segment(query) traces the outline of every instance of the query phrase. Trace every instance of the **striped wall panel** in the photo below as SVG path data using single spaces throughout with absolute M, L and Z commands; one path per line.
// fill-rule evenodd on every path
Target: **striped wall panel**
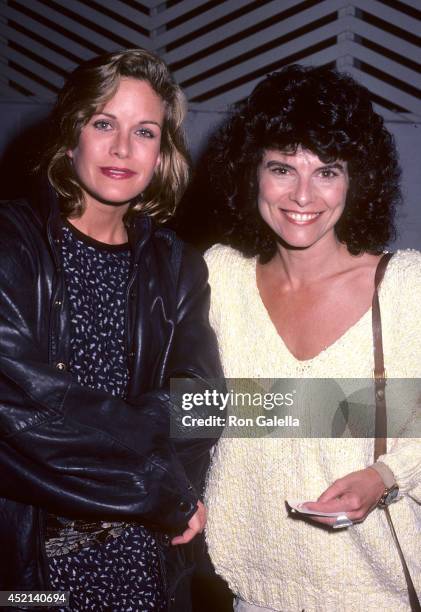
M 99 53 L 123 47 L 141 46 L 157 52 L 167 61 L 195 109 L 221 110 L 248 94 L 257 81 L 269 72 L 293 62 L 308 64 L 330 64 L 352 73 L 369 88 L 378 107 L 388 120 L 421 121 L 420 40 L 420 0 L 268 0 L 71 0 L 0 0 L 0 95 L 1 99 L 20 100 L 30 97 L 43 102 L 52 100 L 63 81 L 64 76 L 80 62 Z

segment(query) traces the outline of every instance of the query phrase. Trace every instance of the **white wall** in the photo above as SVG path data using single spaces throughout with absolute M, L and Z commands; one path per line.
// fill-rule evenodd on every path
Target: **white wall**
M 416 248 L 421 250 L 421 127 L 419 123 L 408 124 L 404 123 L 390 123 L 386 127 L 394 134 L 399 152 L 402 171 L 402 183 L 404 203 L 398 214 L 398 226 L 399 236 L 393 248 Z

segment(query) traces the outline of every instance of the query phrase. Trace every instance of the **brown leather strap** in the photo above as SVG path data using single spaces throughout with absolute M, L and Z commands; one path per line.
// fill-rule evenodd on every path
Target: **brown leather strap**
M 403 571 L 407 585 L 410 607 L 412 612 L 421 612 L 421 607 L 420 602 L 415 589 L 405 558 L 396 533 L 392 519 L 390 514 L 389 507 L 384 509 L 386 516 L 390 529 L 391 533 L 397 549 L 400 559 Z
M 388 253 L 383 255 L 378 264 L 375 275 L 375 287 L 372 304 L 372 319 L 374 362 L 375 396 L 376 409 L 375 422 L 375 437 L 374 462 L 381 455 L 387 452 L 386 442 L 387 438 L 386 388 L 386 372 L 384 366 L 384 359 L 382 337 L 381 317 L 378 293 L 378 288 L 383 278 L 388 262 L 394 253 Z M 409 600 L 412 612 L 421 612 L 421 607 L 405 558 L 396 533 L 390 513 L 388 508 L 385 508 L 386 517 L 400 558 L 407 585 Z
M 375 427 L 375 442 L 374 461 L 376 461 L 380 455 L 386 453 L 387 426 L 385 389 L 386 383 L 386 374 L 384 366 L 384 361 L 382 335 L 381 317 L 378 293 L 378 288 L 383 278 L 388 262 L 394 253 L 387 253 L 382 256 L 379 262 L 376 270 L 374 283 L 375 287 L 372 303 L 372 319 L 373 339 L 374 361 L 375 396 L 376 404 Z

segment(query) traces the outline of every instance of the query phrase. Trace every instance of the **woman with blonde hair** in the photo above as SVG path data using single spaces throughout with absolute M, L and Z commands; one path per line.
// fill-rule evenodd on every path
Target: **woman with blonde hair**
M 158 223 L 172 215 L 188 180 L 188 163 L 181 126 L 185 111 L 184 97 L 162 60 L 141 48 L 105 54 L 75 69 L 60 93 L 51 118 L 51 139 L 39 165 L 49 179 L 31 201 L 7 202 L 0 207 L 0 470 L 0 510 L 1 589 L 13 591 L 54 590 L 55 603 L 64 608 L 63 592 L 70 591 L 70 610 L 189 610 L 190 604 L 185 579 L 192 571 L 185 545 L 204 528 L 205 510 L 199 499 L 210 440 L 183 442 L 170 439 L 170 377 L 184 377 L 200 381 L 220 374 L 214 335 L 208 324 L 208 293 L 206 268 L 201 258 Z

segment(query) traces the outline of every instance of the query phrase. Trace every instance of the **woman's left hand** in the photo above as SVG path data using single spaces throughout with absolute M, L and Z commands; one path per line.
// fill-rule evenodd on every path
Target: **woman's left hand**
M 206 523 L 207 516 L 206 509 L 204 505 L 201 501 L 197 501 L 197 511 L 190 519 L 187 527 L 183 534 L 175 537 L 171 540 L 171 544 L 174 545 L 186 544 L 192 540 L 197 534 L 202 533 L 205 527 Z
M 337 480 L 323 492 L 316 502 L 306 502 L 303 504 L 307 509 L 323 512 L 344 512 L 352 522 L 360 522 L 364 521 L 370 511 L 375 508 L 385 489 L 385 485 L 381 477 L 375 469 L 367 468 L 349 474 Z M 315 522 L 329 525 L 333 525 L 337 519 L 309 515 L 308 518 Z

